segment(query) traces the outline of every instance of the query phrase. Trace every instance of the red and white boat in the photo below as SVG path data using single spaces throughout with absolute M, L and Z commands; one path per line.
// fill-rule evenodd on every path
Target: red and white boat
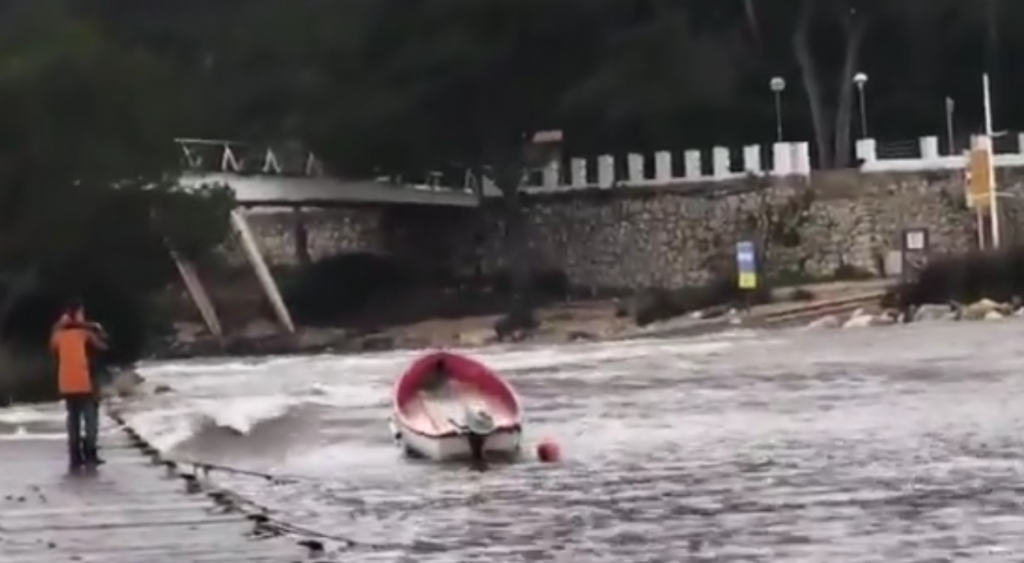
M 510 457 L 518 454 L 522 435 L 520 402 L 513 388 L 493 371 L 479 362 L 467 357 L 447 352 L 436 352 L 418 359 L 396 382 L 393 392 L 393 414 L 391 422 L 394 437 L 407 454 L 438 461 L 467 460 L 481 461 L 490 456 Z

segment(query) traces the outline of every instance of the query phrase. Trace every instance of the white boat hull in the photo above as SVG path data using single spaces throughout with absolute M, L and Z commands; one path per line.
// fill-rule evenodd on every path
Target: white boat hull
M 449 436 L 437 438 L 423 435 L 404 427 L 393 418 L 390 422 L 392 435 L 398 445 L 408 454 L 436 461 L 463 461 L 471 458 L 469 442 L 466 436 Z M 512 457 L 519 453 L 521 446 L 522 432 L 520 428 L 515 430 L 498 430 L 487 436 L 483 446 L 485 455 L 505 457 Z

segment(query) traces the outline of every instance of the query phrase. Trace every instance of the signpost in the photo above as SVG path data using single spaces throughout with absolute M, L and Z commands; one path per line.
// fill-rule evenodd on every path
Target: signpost
M 929 252 L 930 241 L 929 240 L 929 230 L 922 228 L 914 228 L 912 229 L 905 229 L 902 234 L 901 255 L 902 255 L 901 274 L 905 280 L 912 279 L 916 273 L 925 266 Z
M 742 241 L 737 243 L 736 248 L 736 253 L 738 277 L 738 285 L 740 289 L 747 290 L 753 290 L 757 288 L 758 284 L 758 280 L 756 256 L 756 245 L 751 241 Z
M 1000 223 L 997 188 L 995 179 L 993 141 L 994 136 L 989 77 L 986 73 L 983 77 L 983 95 L 985 122 L 985 134 L 976 137 L 973 145 L 967 156 L 968 160 L 966 192 L 968 206 L 975 210 L 978 227 L 979 248 L 985 248 L 985 220 L 987 216 L 990 228 L 989 246 L 994 249 L 1000 247 Z

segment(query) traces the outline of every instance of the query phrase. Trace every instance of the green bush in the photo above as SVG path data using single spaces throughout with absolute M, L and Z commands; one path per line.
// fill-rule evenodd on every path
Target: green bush
M 1024 296 L 1024 246 L 1015 246 L 1004 249 L 968 252 L 963 254 L 935 257 L 911 279 L 899 285 L 888 297 L 887 301 L 893 306 L 903 307 L 931 303 L 945 303 L 951 301 L 966 303 L 985 298 L 1006 303 L 1015 297 Z

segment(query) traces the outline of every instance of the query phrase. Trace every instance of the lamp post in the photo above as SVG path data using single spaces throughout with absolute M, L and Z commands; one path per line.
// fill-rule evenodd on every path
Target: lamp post
M 859 72 L 853 76 L 853 81 L 858 90 L 861 126 L 861 138 L 868 139 L 868 133 L 866 109 L 866 103 L 865 86 L 868 80 L 868 76 L 864 72 Z
M 771 79 L 769 85 L 774 97 L 776 124 L 776 141 L 781 143 L 783 140 L 783 132 L 782 109 L 781 102 L 782 94 L 787 86 L 785 80 L 781 77 L 776 76 Z
M 956 154 L 955 143 L 954 125 L 955 103 L 954 99 L 947 96 L 945 99 L 945 120 L 947 140 L 947 154 L 952 155 Z

